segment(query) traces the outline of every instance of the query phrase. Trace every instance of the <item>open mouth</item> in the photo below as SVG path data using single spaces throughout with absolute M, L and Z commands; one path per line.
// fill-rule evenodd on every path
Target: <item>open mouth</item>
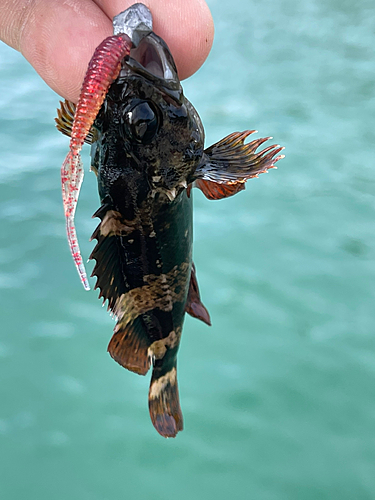
M 145 72 L 157 78 L 176 82 L 178 79 L 176 69 L 171 56 L 166 46 L 162 45 L 156 35 L 152 34 L 143 38 L 140 42 L 138 46 L 130 51 L 130 58 L 137 62 Z

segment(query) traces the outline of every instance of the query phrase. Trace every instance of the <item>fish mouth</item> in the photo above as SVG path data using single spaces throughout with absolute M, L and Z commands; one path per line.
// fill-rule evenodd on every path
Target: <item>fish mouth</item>
M 157 81 L 170 88 L 175 88 L 180 86 L 176 67 L 171 54 L 167 46 L 163 40 L 152 32 L 141 40 L 137 47 L 131 49 L 129 58 L 125 62 L 126 66 L 135 72 L 154 82 Z

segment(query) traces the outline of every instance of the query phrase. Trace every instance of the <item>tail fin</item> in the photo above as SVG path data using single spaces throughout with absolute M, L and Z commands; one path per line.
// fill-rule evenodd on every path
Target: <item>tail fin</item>
M 177 380 L 176 361 L 171 366 L 168 372 L 155 366 L 153 370 L 149 392 L 149 411 L 152 422 L 156 430 L 164 437 L 175 437 L 178 432 L 183 430 L 183 418 L 180 406 Z

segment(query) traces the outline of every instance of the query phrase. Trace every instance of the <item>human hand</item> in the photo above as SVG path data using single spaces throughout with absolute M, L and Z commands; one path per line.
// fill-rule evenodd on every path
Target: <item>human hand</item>
M 48 85 L 60 95 L 69 100 L 77 102 L 88 63 L 95 49 L 103 39 L 112 34 L 112 18 L 133 4 L 137 0 L 70 0 L 64 2 L 60 0 L 0 0 L 0 39 L 22 53 Z M 165 40 L 171 51 L 176 63 L 180 79 L 186 78 L 194 73 L 204 62 L 212 45 L 214 30 L 211 14 L 204 0 L 143 0 L 152 13 L 153 17 L 154 31 Z

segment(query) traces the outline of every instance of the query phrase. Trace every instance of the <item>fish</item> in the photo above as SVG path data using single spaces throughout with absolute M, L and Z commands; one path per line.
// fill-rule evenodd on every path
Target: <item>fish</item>
M 199 188 L 210 201 L 227 198 L 245 189 L 245 181 L 271 169 L 284 156 L 279 154 L 283 148 L 276 144 L 258 150 L 270 137 L 244 142 L 255 130 L 232 133 L 206 149 L 204 129 L 197 111 L 184 95 L 172 55 L 166 43 L 152 31 L 152 14 L 144 4 L 135 4 L 114 18 L 114 34 L 100 44 L 90 61 L 77 106 L 70 101 L 60 102 L 56 126 L 64 134 L 70 136 L 70 149 L 61 169 L 63 197 L 69 245 L 84 288 L 90 288 L 80 252 L 74 224 L 74 216 L 83 175 L 80 151 L 85 142 L 91 145 L 91 169 L 97 177 L 100 205 L 93 215 L 101 220 L 90 238 L 96 242 L 90 257 L 95 263 L 91 276 L 96 278 L 95 288 L 117 321 L 108 348 L 110 356 L 124 368 L 142 376 L 152 369 L 148 398 L 149 413 L 154 427 L 162 437 L 175 437 L 183 428 L 183 417 L 180 404 L 177 377 L 177 359 L 185 313 L 211 326 L 210 316 L 201 299 L 195 266 L 192 260 L 193 224 L 192 188 Z

